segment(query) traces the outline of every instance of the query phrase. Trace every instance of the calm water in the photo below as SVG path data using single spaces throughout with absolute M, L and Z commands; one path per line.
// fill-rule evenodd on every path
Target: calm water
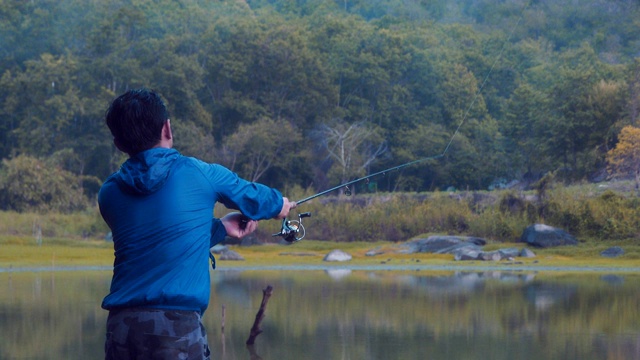
M 223 271 L 217 270 L 213 273 L 211 305 L 204 316 L 214 359 L 607 359 L 640 359 L 640 274 L 588 273 L 573 274 L 522 272 L 468 272 L 335 270 Z M 104 325 L 107 313 L 98 307 L 109 286 L 110 271 L 68 271 L 64 272 L 26 272 L 0 273 L 0 359 L 101 359 L 103 354 Z M 262 299 L 262 292 L 269 284 L 274 288 L 262 326 L 263 331 L 251 350 L 245 344 Z

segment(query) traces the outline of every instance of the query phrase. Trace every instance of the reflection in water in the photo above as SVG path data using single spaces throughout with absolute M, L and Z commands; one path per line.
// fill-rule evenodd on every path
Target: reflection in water
M 352 270 L 350 269 L 329 269 L 325 270 L 325 272 L 329 277 L 335 280 L 340 280 L 347 277 L 352 274 Z
M 324 271 L 213 271 L 211 305 L 204 317 L 215 359 L 408 359 L 640 359 L 640 274 L 565 274 L 522 272 L 495 272 L 372 271 L 332 269 Z M 102 359 L 106 314 L 99 305 L 109 286 L 110 272 L 95 271 L 42 273 L 0 273 L 0 359 Z M 244 344 L 259 308 L 263 289 L 272 284 L 274 290 L 261 326 L 264 331 L 250 350 Z M 224 307 L 224 334 L 222 327 Z

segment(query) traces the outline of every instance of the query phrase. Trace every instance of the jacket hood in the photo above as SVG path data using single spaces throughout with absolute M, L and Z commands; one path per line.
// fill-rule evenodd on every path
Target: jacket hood
M 139 153 L 129 158 L 115 175 L 116 181 L 123 191 L 134 194 L 139 194 L 143 195 L 152 193 L 158 191 L 164 184 L 168 178 L 173 165 L 180 155 L 179 152 L 173 149 L 161 148 L 154 148 Z

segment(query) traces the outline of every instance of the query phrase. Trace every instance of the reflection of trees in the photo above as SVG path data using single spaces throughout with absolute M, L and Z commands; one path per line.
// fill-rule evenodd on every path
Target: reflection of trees
M 639 278 L 627 279 L 613 288 L 595 276 L 586 275 L 570 279 L 547 279 L 522 273 L 496 272 L 473 273 L 469 272 L 432 274 L 411 272 L 370 272 L 352 271 L 351 275 L 336 281 L 321 272 L 306 271 L 298 273 L 275 273 L 269 280 L 279 291 L 269 304 L 269 317 L 265 320 L 265 331 L 261 337 L 258 353 L 265 358 L 290 357 L 295 354 L 300 358 L 343 358 L 345 352 L 352 358 L 413 358 L 424 352 L 424 358 L 463 358 L 471 356 L 480 347 L 508 355 L 517 346 L 517 351 L 541 358 L 560 358 L 563 353 L 593 359 L 593 339 L 589 334 L 610 333 L 614 340 L 624 333 L 640 331 L 640 301 Z M 243 274 L 241 278 L 219 281 L 218 286 L 244 286 L 249 293 L 257 293 L 265 284 L 257 274 Z M 230 319 L 240 331 L 233 335 L 234 345 L 240 347 L 252 320 L 242 312 L 251 312 L 237 308 Z M 253 295 L 253 310 L 260 299 Z M 544 298 L 546 306 L 537 306 Z
M 78 272 L 32 273 L 0 273 L 0 283 L 3 289 L 0 293 L 0 359 L 42 359 L 49 358 L 72 359 L 104 359 L 104 329 L 108 313 L 100 308 L 101 302 L 109 287 L 109 273 L 91 271 L 87 273 Z
M 625 358 L 640 346 L 640 275 L 621 275 L 613 284 L 602 274 L 571 276 L 552 276 L 537 274 L 533 280 L 524 274 L 503 272 L 458 272 L 396 271 L 373 272 L 355 271 L 337 281 L 322 271 L 247 271 L 243 272 L 217 271 L 213 273 L 212 302 L 204 318 L 214 359 L 247 359 L 245 340 L 261 301 L 261 291 L 270 283 L 276 291 L 270 301 L 255 352 L 265 359 L 318 359 L 351 358 L 356 359 L 477 358 L 479 349 L 490 352 L 493 358 L 552 358 Z M 59 272 L 54 273 L 0 273 L 0 358 L 63 358 L 101 359 L 107 312 L 99 308 L 109 286 L 109 272 Z M 223 342 L 221 346 L 220 308 L 223 303 L 227 307 Z M 536 306 L 540 299 L 548 299 L 546 307 Z

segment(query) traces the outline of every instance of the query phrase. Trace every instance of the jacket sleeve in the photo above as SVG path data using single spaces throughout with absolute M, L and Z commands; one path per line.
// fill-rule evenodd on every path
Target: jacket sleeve
M 219 243 L 223 242 L 227 234 L 226 230 L 220 219 L 214 218 L 213 218 L 211 230 L 211 233 L 210 248 L 214 246 Z
M 230 209 L 234 209 L 239 211 L 246 216 L 253 220 L 260 220 L 271 219 L 277 216 L 280 212 L 282 208 L 283 200 L 282 194 L 277 190 L 262 184 L 245 180 L 241 178 L 235 173 L 224 167 L 216 164 L 206 164 L 205 171 L 206 176 L 217 195 L 218 201 Z

